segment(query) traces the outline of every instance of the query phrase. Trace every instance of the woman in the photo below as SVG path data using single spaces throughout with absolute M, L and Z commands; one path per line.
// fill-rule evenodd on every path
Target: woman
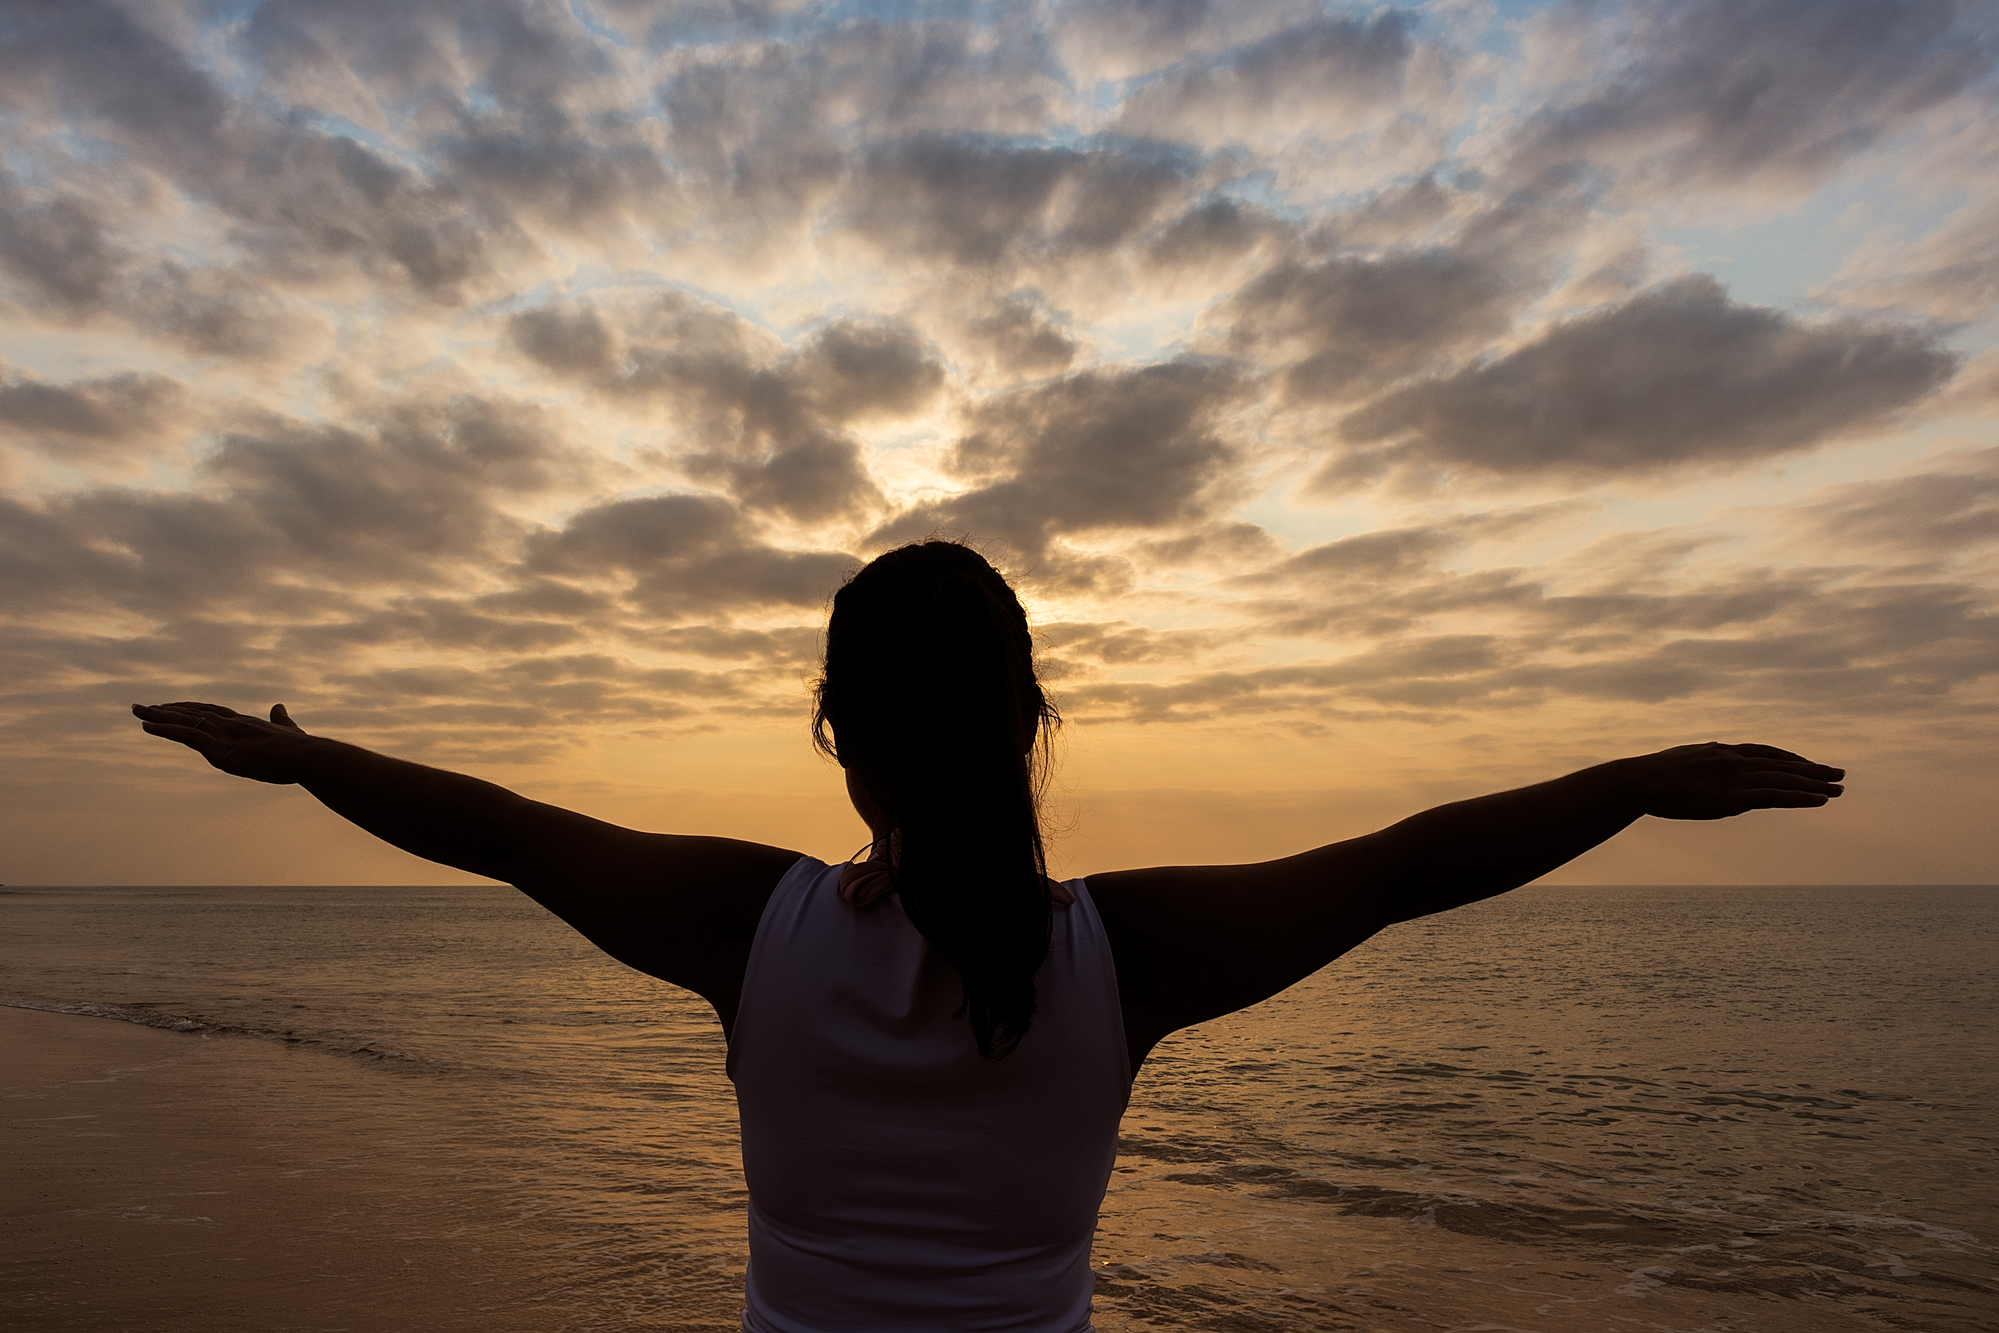
M 1559 866 L 1644 815 L 1711 820 L 1759 808 L 1819 806 L 1841 793 L 1842 772 L 1771 747 L 1709 743 L 1603 764 L 1548 783 L 1437 808 L 1366 836 L 1265 863 L 1134 870 L 1057 883 L 1047 879 L 1037 805 L 1056 713 L 1036 681 L 1025 611 L 999 573 L 967 546 L 935 540 L 890 551 L 835 594 L 813 723 L 815 742 L 842 765 L 851 799 L 874 835 L 867 859 L 843 866 L 740 840 L 631 832 L 476 781 L 302 733 L 279 704 L 266 721 L 200 702 L 133 708 L 148 732 L 187 744 L 221 770 L 267 782 L 300 784 L 341 815 L 411 853 L 516 885 L 622 962 L 703 995 L 728 1034 L 751 1202 L 746 1328 L 754 1333 L 939 1333 L 940 1329 L 1075 1333 L 1090 1326 L 1089 1246 L 1131 1080 L 1153 1045 L 1172 1031 L 1258 1003 L 1314 972 L 1385 926 L 1502 893 Z

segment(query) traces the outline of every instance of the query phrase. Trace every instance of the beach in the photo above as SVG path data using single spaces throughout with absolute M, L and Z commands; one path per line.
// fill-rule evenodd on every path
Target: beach
M 1991 890 L 1536 890 L 1392 930 L 1265 1007 L 1176 1036 L 1158 1050 L 1136 1087 L 1096 1245 L 1099 1329 L 1652 1328 L 1764 1333 L 1853 1328 L 1983 1329 L 1999 1318 L 1999 1193 L 1993 1187 L 1996 1084 L 1979 1044 L 1993 1014 Z M 0 1100 L 11 1150 L 1 1171 L 0 1318 L 10 1329 L 727 1329 L 740 1309 L 744 1203 L 719 1032 L 699 1001 L 612 963 L 517 895 L 493 889 L 12 890 L 0 898 Z
M 548 1255 L 516 1254 L 507 1226 L 468 1206 L 494 1182 L 478 1180 L 477 1160 L 447 1142 L 446 1127 L 360 1081 L 331 1057 L 257 1042 L 171 1032 L 103 1019 L 0 1008 L 1 1101 L 9 1150 L 1 1162 L 0 1321 L 14 1329 L 526 1329 L 546 1326 Z M 448 1189 L 428 1188 L 441 1174 L 452 1180 Z

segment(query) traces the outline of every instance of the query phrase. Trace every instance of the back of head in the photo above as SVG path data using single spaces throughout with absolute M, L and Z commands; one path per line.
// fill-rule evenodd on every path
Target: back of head
M 816 744 L 854 774 L 885 815 L 895 837 L 894 883 L 908 917 L 960 973 L 975 1040 L 989 1059 L 1007 1054 L 1027 1032 L 1035 1006 L 1034 975 L 1046 955 L 1052 919 L 1038 809 L 1048 741 L 1059 718 L 1036 681 L 1026 614 L 1009 585 L 981 555 L 958 542 L 928 541 L 890 551 L 861 570 L 835 595 L 813 723 Z

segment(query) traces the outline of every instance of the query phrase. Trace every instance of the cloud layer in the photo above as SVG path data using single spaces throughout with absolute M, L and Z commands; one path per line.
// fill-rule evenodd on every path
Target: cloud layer
M 1981 729 L 1996 701 L 1994 396 L 1989 391 L 1999 216 L 1999 22 L 1986 5 L 1835 0 L 1550 6 L 1502 20 L 1457 7 L 1087 1 L 969 11 L 951 7 L 285 0 L 239 5 L 22 2 L 0 18 L 0 464 L 0 572 L 15 737 L 39 752 L 88 755 L 133 695 L 285 695 L 328 723 L 457 759 L 560 760 L 612 731 L 791 725 L 829 593 L 868 554 L 934 532 L 965 534 L 1009 564 L 1036 604 L 1050 670 L 1076 723 L 1513 726 L 1518 719 L 1696 704 L 1723 721 L 1775 707 Z M 1706 257 L 1790 219 L 1817 228 L 1734 290 Z

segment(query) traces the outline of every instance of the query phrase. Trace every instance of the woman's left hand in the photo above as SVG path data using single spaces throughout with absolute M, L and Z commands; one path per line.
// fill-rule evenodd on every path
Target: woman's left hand
M 132 705 L 132 709 L 147 733 L 179 742 L 200 753 L 212 766 L 234 775 L 274 784 L 289 784 L 301 781 L 307 749 L 316 743 L 293 722 L 283 704 L 273 705 L 268 721 L 215 704 L 187 701 L 161 705 Z

